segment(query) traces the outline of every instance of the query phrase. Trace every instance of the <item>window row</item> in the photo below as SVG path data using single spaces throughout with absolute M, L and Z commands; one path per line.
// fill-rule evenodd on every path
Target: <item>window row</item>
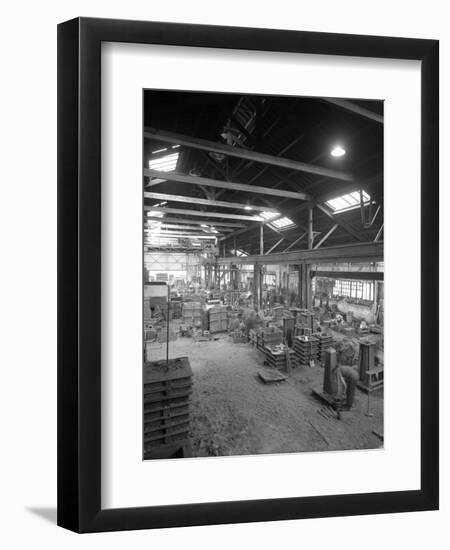
M 368 281 L 337 279 L 334 284 L 333 291 L 333 296 L 341 296 L 372 301 L 374 300 L 374 282 Z

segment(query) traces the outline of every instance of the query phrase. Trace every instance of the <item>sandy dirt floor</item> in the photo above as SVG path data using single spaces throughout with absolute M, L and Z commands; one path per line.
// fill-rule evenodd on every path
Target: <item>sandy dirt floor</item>
M 374 416 L 367 416 L 367 394 L 357 389 L 354 406 L 351 411 L 342 413 L 342 419 L 325 418 L 317 411 L 324 406 L 311 393 L 313 388 L 322 389 L 323 370 L 320 366 L 294 368 L 286 381 L 269 385 L 264 384 L 258 377 L 258 371 L 271 368 L 264 365 L 264 354 L 247 343 L 234 344 L 227 334 L 215 335 L 216 340 L 195 342 L 190 338 L 180 337 L 169 344 L 169 357 L 188 356 L 193 372 L 193 390 L 191 408 L 191 439 L 194 456 L 216 456 L 338 450 L 379 448 L 383 443 L 372 431 L 383 433 L 383 395 L 381 389 L 370 394 L 370 411 Z M 165 358 L 165 345 L 151 351 L 153 360 Z

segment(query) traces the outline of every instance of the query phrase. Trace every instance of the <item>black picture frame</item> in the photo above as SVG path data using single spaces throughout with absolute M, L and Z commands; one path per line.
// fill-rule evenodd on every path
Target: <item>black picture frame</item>
M 438 509 L 439 478 L 438 415 L 438 162 L 439 146 L 438 79 L 439 41 L 431 40 L 183 24 L 82 18 L 78 18 L 58 25 L 58 525 L 77 532 L 91 532 L 183 526 L 431 510 Z M 421 490 L 162 506 L 101 510 L 101 144 L 101 45 L 102 41 L 235 49 L 417 60 L 421 61 L 421 418 Z

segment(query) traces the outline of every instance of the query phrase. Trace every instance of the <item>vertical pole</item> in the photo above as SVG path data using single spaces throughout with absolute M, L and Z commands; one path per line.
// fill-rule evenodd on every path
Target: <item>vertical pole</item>
M 236 290 L 238 290 L 240 289 L 241 275 L 239 266 L 238 264 L 234 267 L 236 268 L 235 275 L 235 280 Z
M 234 255 L 237 256 L 236 240 L 236 237 L 234 237 Z
M 170 293 L 168 285 L 167 287 L 167 323 L 166 340 L 167 338 L 166 347 L 166 368 L 168 371 L 169 367 L 169 328 L 170 308 Z
M 296 270 L 298 275 L 297 286 L 297 301 L 300 308 L 304 307 L 303 302 L 302 280 L 302 266 L 300 263 L 299 265 L 295 265 L 293 266 L 294 270 Z
M 312 249 L 313 247 L 313 206 L 311 205 L 309 206 L 308 207 L 308 249 Z
M 305 288 L 305 294 L 306 308 L 311 310 L 312 306 L 312 286 L 311 269 L 311 265 L 305 262 L 304 266 Z
M 264 226 L 265 225 L 261 224 L 260 229 L 260 254 L 263 255 L 264 253 Z
M 253 295 L 255 308 L 258 312 L 261 308 L 261 297 L 262 299 L 261 292 L 261 265 L 257 264 L 254 264 L 254 291 Z
M 309 309 L 312 307 L 312 282 L 310 274 L 311 274 L 311 267 L 309 263 L 305 263 L 303 272 L 304 280 L 304 286 L 305 292 L 304 299 L 306 308 Z M 312 249 L 314 236 L 313 231 L 313 206 L 309 204 L 308 211 L 308 249 Z
M 372 281 L 373 287 L 373 315 L 374 323 L 377 323 L 378 300 L 378 282 L 376 281 Z

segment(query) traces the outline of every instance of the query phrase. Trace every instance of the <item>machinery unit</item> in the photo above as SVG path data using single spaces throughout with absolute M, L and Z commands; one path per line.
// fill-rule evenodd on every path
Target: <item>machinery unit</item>
M 361 340 L 360 344 L 359 359 L 359 379 L 358 386 L 365 391 L 372 391 L 383 386 L 384 382 L 384 368 L 375 366 L 375 359 L 376 345 L 374 342 Z

